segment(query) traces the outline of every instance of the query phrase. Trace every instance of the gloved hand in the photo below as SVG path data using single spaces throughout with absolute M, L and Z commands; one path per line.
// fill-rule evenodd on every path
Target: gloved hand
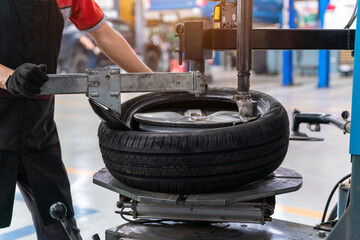
M 6 87 L 9 92 L 14 95 L 22 95 L 29 98 L 33 98 L 37 95 L 41 93 L 40 89 L 44 84 L 49 79 L 46 73 L 47 69 L 46 65 L 42 64 L 38 66 L 34 64 L 26 63 L 16 69 L 6 82 Z

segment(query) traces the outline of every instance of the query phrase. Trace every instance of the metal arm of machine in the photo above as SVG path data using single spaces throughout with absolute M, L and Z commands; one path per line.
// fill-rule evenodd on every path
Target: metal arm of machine
M 355 36 L 355 30 L 349 29 L 252 29 L 251 34 L 251 46 L 253 50 L 322 50 L 354 50 Z M 210 49 L 223 51 L 224 50 L 236 50 L 237 29 L 207 29 L 202 33 L 207 36 L 203 45 L 205 49 Z M 184 51 L 190 51 L 191 46 L 185 46 Z
M 205 85 L 199 73 L 195 72 L 179 73 L 134 73 L 120 74 L 120 69 L 90 69 L 84 74 L 49 75 L 49 81 L 43 86 L 41 95 L 62 94 L 86 94 L 86 96 L 93 100 L 118 113 L 121 113 L 121 93 L 138 92 L 189 92 L 193 94 L 200 94 L 205 92 Z
M 252 50 L 311 50 L 354 50 L 355 36 L 355 30 L 347 29 L 252 29 L 251 34 L 251 46 Z M 207 50 L 215 50 L 220 51 L 233 50 L 237 49 L 237 28 L 216 29 L 203 26 L 203 22 L 185 22 L 184 27 L 185 31 L 181 40 L 183 41 L 181 51 L 185 53 L 185 59 L 190 60 L 211 59 L 212 55 L 209 56 Z M 201 43 L 196 43 L 196 41 Z
M 306 123 L 315 125 L 326 124 L 332 124 L 338 127 L 338 128 L 346 133 L 350 133 L 350 130 L 351 122 L 342 118 L 339 117 L 333 114 L 319 113 L 302 113 L 296 110 L 295 110 L 293 114 L 293 124 L 292 131 L 299 131 L 300 124 L 302 123 Z M 319 128 L 316 128 L 315 131 L 320 130 Z
M 237 0 L 237 40 L 236 44 L 237 54 L 237 59 L 238 93 L 234 97 L 234 99 L 238 105 L 239 115 L 245 121 L 249 118 L 257 117 L 257 102 L 252 100 L 250 94 L 250 73 L 252 62 L 252 27 L 253 23 L 252 19 L 253 11 L 253 0 Z
M 292 135 L 291 138 L 293 140 L 316 141 L 321 141 L 324 139 L 317 138 L 313 138 L 309 137 L 304 133 L 300 132 L 300 123 L 307 123 L 311 131 L 319 132 L 321 129 L 320 124 L 332 124 L 336 126 L 345 133 L 350 133 L 351 127 L 351 121 L 348 121 L 349 113 L 344 111 L 341 118 L 333 114 L 319 113 L 302 113 L 298 110 L 294 110 L 293 115 Z
M 251 38 L 252 26 L 252 12 L 253 0 L 237 0 L 237 46 L 236 44 L 237 52 L 237 60 L 238 82 L 238 94 L 245 98 L 249 98 L 250 84 L 250 75 L 252 56 Z
M 287 50 L 294 49 L 301 49 L 305 50 L 310 49 L 331 49 L 354 50 L 355 30 L 344 29 L 340 30 L 308 29 L 252 29 L 252 0 L 236 0 L 236 1 L 224 0 L 220 1 L 212 0 L 219 3 L 214 7 L 213 22 L 208 22 L 198 21 L 186 22 L 182 25 L 178 25 L 177 30 L 177 35 L 179 38 L 179 59 L 181 63 L 183 54 L 185 59 L 190 61 L 191 70 L 194 71 L 204 72 L 204 60 L 211 59 L 213 50 L 223 51 L 230 50 L 237 50 L 238 92 L 234 97 L 239 109 L 239 116 L 245 122 L 257 116 L 257 106 L 256 102 L 252 100 L 249 93 L 250 85 L 251 56 L 252 50 L 261 49 Z

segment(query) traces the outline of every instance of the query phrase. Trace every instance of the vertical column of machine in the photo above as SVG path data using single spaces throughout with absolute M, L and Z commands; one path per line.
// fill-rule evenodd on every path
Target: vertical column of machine
M 257 103 L 251 99 L 250 92 L 250 72 L 252 64 L 252 53 L 251 38 L 252 34 L 253 14 L 253 0 L 237 0 L 237 56 L 238 88 L 237 95 L 233 97 L 238 106 L 239 113 L 239 117 L 245 122 L 249 119 L 257 116 Z
M 237 60 L 238 82 L 238 94 L 245 98 L 249 98 L 250 84 L 250 74 L 252 57 L 251 38 L 252 28 L 253 4 L 253 0 L 238 0 L 237 11 Z
M 360 23 L 360 18 L 358 17 L 357 19 L 355 43 L 354 75 L 353 83 L 352 106 L 351 127 L 350 152 L 352 155 L 352 174 L 350 194 L 350 205 L 348 208 L 350 215 L 350 232 L 347 239 L 360 239 L 359 229 L 360 229 L 360 164 L 360 29 L 359 31 Z M 360 12 L 360 4 L 357 7 L 357 12 Z
M 330 234 L 327 239 L 332 240 L 342 239 L 347 240 L 360 239 L 359 229 L 360 229 L 360 153 L 360 80 L 360 33 L 359 29 L 360 23 L 360 17 L 357 20 L 357 25 L 355 41 L 354 77 L 353 83 L 352 104 L 351 126 L 350 145 L 350 150 L 352 165 L 352 174 L 350 192 L 350 203 L 342 216 L 339 216 L 339 220 Z M 360 4 L 358 7 L 358 13 L 360 10 Z

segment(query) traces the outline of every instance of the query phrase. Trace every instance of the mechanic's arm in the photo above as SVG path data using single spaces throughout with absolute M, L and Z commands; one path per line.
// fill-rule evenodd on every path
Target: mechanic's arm
M 113 61 L 116 64 L 126 71 L 130 73 L 139 72 L 139 73 L 152 72 L 150 68 L 145 65 L 136 54 L 131 47 L 124 38 L 124 37 L 117 32 L 106 23 L 98 29 L 94 31 L 89 33 L 92 38 L 96 41 L 97 45 L 107 57 Z
M 4 66 L 0 64 L 0 88 L 4 89 L 8 89 L 6 87 L 6 81 L 8 80 L 9 76 L 11 76 L 13 74 L 14 70 L 11 69 Z
M 49 79 L 46 73 L 47 69 L 46 65 L 43 64 L 37 65 L 29 63 L 25 63 L 14 70 L 13 70 L 4 66 L 0 64 L 0 88 L 7 90 L 14 95 L 21 95 L 26 97 L 33 98 L 37 95 L 41 93 L 41 88 L 44 84 Z

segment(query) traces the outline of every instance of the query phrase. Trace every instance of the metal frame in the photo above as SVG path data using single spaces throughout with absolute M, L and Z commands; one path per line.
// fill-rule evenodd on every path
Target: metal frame
M 270 216 L 274 213 L 274 207 L 272 206 L 264 200 L 262 203 L 238 203 L 230 205 L 209 207 L 203 206 L 196 206 L 176 205 L 174 206 L 162 204 L 150 204 L 138 202 L 134 202 L 131 207 L 132 213 L 127 214 L 138 219 L 159 219 L 175 221 L 179 220 L 190 221 L 195 221 L 226 222 L 233 222 L 250 223 L 265 224 L 265 221 L 271 220 Z M 125 216 L 126 207 L 122 212 Z
M 228 191 L 224 192 L 204 194 L 196 194 L 186 195 L 186 199 L 183 198 L 181 194 L 172 194 L 152 192 L 136 189 L 128 186 L 114 179 L 106 168 L 104 168 L 94 174 L 93 181 L 95 184 L 120 194 L 121 195 L 139 202 L 161 204 L 176 205 L 181 199 L 188 206 L 225 206 L 225 205 L 248 201 L 261 198 L 265 198 L 296 191 L 302 186 L 302 176 L 296 171 L 280 167 L 274 173 L 270 178 L 248 184 L 244 186 L 234 187 L 229 193 Z
M 60 94 L 86 94 L 86 96 L 93 100 L 118 113 L 121 113 L 121 93 L 138 92 L 188 92 L 194 94 L 200 94 L 204 92 L 206 87 L 203 76 L 200 72 L 172 73 L 143 73 L 121 74 L 119 69 L 89 69 L 86 74 L 77 74 L 49 75 L 49 81 L 41 88 L 41 95 Z
M 131 216 L 135 219 L 160 219 L 179 220 L 194 221 L 227 222 L 256 223 L 263 224 L 267 221 L 271 221 L 270 217 L 273 213 L 275 207 L 273 198 L 277 195 L 297 191 L 302 185 L 302 176 L 296 171 L 284 168 L 280 168 L 267 178 L 258 181 L 244 186 L 235 187 L 229 191 L 207 194 L 192 194 L 188 195 L 159 193 L 141 190 L 130 187 L 120 182 L 113 178 L 105 167 L 94 175 L 93 182 L 98 185 L 120 194 L 120 200 L 118 205 L 121 209 L 120 214 Z
M 360 230 L 360 158 L 360 30 L 357 28 L 356 32 L 355 53 L 353 90 L 352 99 L 352 117 L 350 141 L 350 150 L 352 165 L 352 175 L 350 193 L 350 204 L 343 214 L 328 238 L 328 240 L 344 239 L 345 240 L 353 240 L 360 239 L 359 228 Z M 360 18 L 357 18 L 357 27 L 360 26 Z M 360 6 L 358 6 L 358 13 L 360 9 Z
M 253 50 L 284 50 L 288 49 L 307 50 L 316 50 L 320 49 L 337 50 L 353 50 L 355 42 L 355 30 L 347 29 L 336 29 L 338 30 L 330 29 L 252 29 L 252 42 L 251 46 Z M 236 44 L 237 34 L 236 29 L 212 29 L 208 30 L 204 29 L 203 34 L 207 36 L 203 45 L 204 49 L 223 50 L 236 50 Z M 185 54 L 192 51 L 193 47 L 185 44 Z M 189 23 L 184 26 L 187 27 L 190 23 Z M 202 33 L 201 32 L 196 34 L 198 35 Z M 196 23 L 190 22 L 195 25 Z M 199 54 L 202 51 L 198 51 Z M 197 54 L 196 57 L 200 57 Z
M 338 203 L 338 211 L 337 216 L 342 216 L 344 213 L 347 207 L 347 206 L 349 195 L 351 185 L 350 181 L 347 181 L 347 182 L 340 184 L 338 190 L 339 190 Z

